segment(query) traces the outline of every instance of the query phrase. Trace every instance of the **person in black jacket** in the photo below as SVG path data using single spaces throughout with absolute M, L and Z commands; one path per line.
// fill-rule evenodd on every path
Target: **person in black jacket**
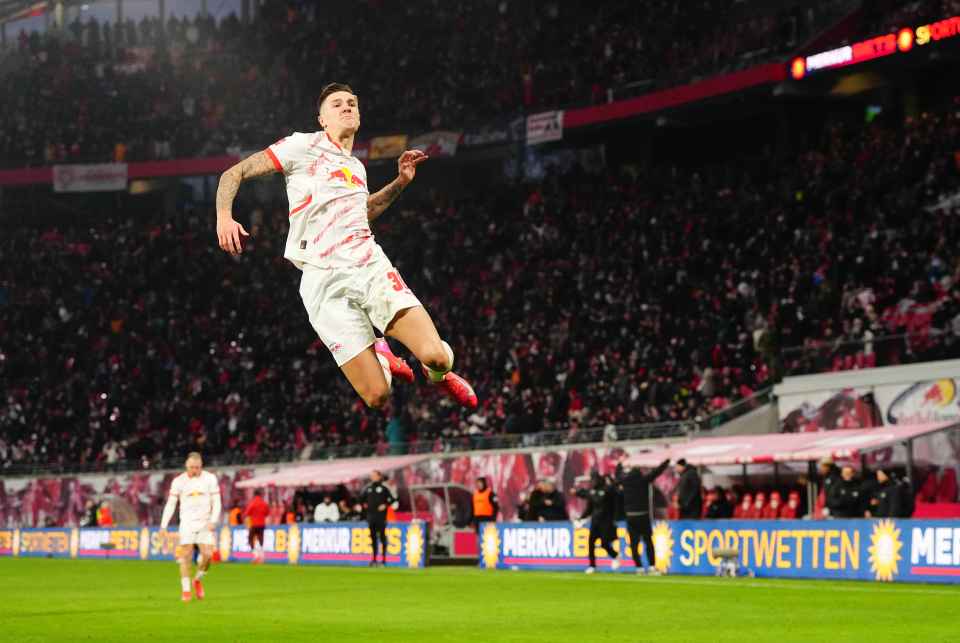
M 840 470 L 830 458 L 823 458 L 818 465 L 818 480 L 823 495 L 824 503 L 826 507 L 826 500 L 830 495 L 832 486 L 841 480 Z
M 732 518 L 734 510 L 734 508 L 728 500 L 722 487 L 718 486 L 713 489 L 712 494 L 708 494 L 708 503 L 705 515 L 705 519 L 721 519 Z
M 908 518 L 912 515 L 914 508 L 913 491 L 908 479 L 900 478 L 893 473 L 879 468 L 876 472 L 877 484 L 872 495 L 868 517 L 885 518 Z
M 381 546 L 382 552 L 381 559 L 384 566 L 386 562 L 387 543 L 386 538 L 386 522 L 387 508 L 397 502 L 390 489 L 386 486 L 382 473 L 378 470 L 374 470 L 371 474 L 371 482 L 360 495 L 360 499 L 366 511 L 366 515 L 372 543 L 372 558 L 370 566 L 377 566 L 378 541 Z
M 702 508 L 701 485 L 700 478 L 695 468 L 687 464 L 686 459 L 679 459 L 675 466 L 675 471 L 680 477 L 677 489 L 679 505 L 679 519 L 690 519 L 695 520 L 701 518 Z
M 622 490 L 624 510 L 633 559 L 638 573 L 658 573 L 656 569 L 655 550 L 652 538 L 651 509 L 649 500 L 650 496 L 650 484 L 669 467 L 669 460 L 664 460 L 654 469 L 646 473 L 639 468 L 625 469 L 624 464 L 628 457 L 624 455 L 617 464 L 616 479 Z M 642 539 L 649 566 L 645 571 L 642 565 L 639 545 Z
M 826 497 L 826 504 L 830 516 L 834 518 L 858 518 L 863 517 L 863 507 L 861 499 L 861 493 L 862 487 L 861 482 L 856 479 L 854 469 L 848 465 L 842 468 L 840 478 L 830 484 Z
M 530 515 L 529 520 L 542 522 L 551 521 L 564 521 L 568 519 L 565 500 L 552 481 L 542 480 L 537 486 L 530 498 Z
M 618 552 L 613 548 L 613 543 L 616 539 L 616 528 L 614 520 L 614 511 L 615 491 L 605 477 L 594 471 L 591 475 L 591 487 L 587 489 L 572 489 L 571 493 L 577 496 L 588 500 L 587 510 L 583 513 L 578 523 L 591 516 L 588 547 L 589 565 L 585 573 L 593 573 L 596 567 L 595 550 L 596 541 L 599 539 L 603 548 L 612 559 L 611 568 L 615 570 L 619 568 Z

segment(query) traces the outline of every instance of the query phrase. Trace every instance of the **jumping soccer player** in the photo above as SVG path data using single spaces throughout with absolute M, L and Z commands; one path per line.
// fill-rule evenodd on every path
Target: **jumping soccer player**
M 415 177 L 416 167 L 428 158 L 422 151 L 405 151 L 398 159 L 398 177 L 375 194 L 369 194 L 365 166 L 351 154 L 360 121 L 358 98 L 347 84 L 332 83 L 323 88 L 317 103 L 320 131 L 308 133 L 296 132 L 237 164 L 222 174 L 217 193 L 217 232 L 220 248 L 233 255 L 241 254 L 248 233 L 232 216 L 233 200 L 243 180 L 276 172 L 284 173 L 288 195 L 290 226 L 284 256 L 302 271 L 300 291 L 310 322 L 355 390 L 370 408 L 381 408 L 387 403 L 393 376 L 413 382 L 413 372 L 405 362 L 393 354 L 385 339 L 375 336 L 374 326 L 384 335 L 400 340 L 421 363 L 426 376 L 464 407 L 476 407 L 477 397 L 468 382 L 452 372 L 454 356 L 450 345 L 441 339 L 431 318 L 374 239 L 369 223 L 381 215 Z
M 202 470 L 202 458 L 199 453 L 191 452 L 185 462 L 186 471 L 172 480 L 168 499 L 162 515 L 161 528 L 166 529 L 180 501 L 179 539 L 176 555 L 181 574 L 182 600 L 188 603 L 191 599 L 190 573 L 195 544 L 199 549 L 196 574 L 193 581 L 193 589 L 198 600 L 204 599 L 204 590 L 201 580 L 209 568 L 213 553 L 215 541 L 214 530 L 219 521 L 221 510 L 221 498 L 217 477 L 213 474 Z

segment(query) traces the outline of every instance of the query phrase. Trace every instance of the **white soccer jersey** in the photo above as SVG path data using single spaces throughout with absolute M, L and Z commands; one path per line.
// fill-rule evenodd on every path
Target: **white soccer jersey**
M 367 218 L 367 200 L 369 193 L 365 168 L 360 161 L 348 153 L 324 131 L 309 133 L 296 132 L 265 149 L 277 169 L 285 175 L 289 206 L 289 230 L 284 256 L 301 269 L 307 264 L 324 269 L 337 269 L 366 266 L 383 254 L 373 237 Z
M 199 476 L 190 478 L 186 472 L 177 476 L 173 481 L 170 488 L 170 496 L 175 497 L 179 500 L 180 522 L 180 532 L 203 529 L 208 522 L 216 524 L 219 520 L 219 516 L 213 515 L 216 508 L 220 507 L 220 491 L 217 476 L 207 471 L 202 471 Z

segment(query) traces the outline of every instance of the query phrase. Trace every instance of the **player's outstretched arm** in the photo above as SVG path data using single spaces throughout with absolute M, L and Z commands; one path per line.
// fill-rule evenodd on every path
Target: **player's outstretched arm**
M 233 255 L 239 255 L 242 251 L 242 245 L 241 236 L 245 237 L 249 235 L 242 225 L 233 220 L 232 207 L 234 199 L 241 183 L 246 179 L 273 173 L 278 170 L 264 150 L 252 155 L 228 169 L 222 174 L 218 187 L 216 199 L 217 221 L 217 234 L 220 248 Z
M 417 150 L 409 150 L 402 153 L 398 160 L 398 177 L 379 191 L 369 196 L 367 204 L 368 208 L 368 221 L 372 222 L 390 206 L 399 196 L 403 190 L 415 177 L 417 165 L 429 158 L 424 152 Z

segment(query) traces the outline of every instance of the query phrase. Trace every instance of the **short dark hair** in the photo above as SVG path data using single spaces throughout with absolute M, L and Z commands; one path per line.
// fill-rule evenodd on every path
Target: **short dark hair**
M 676 464 L 680 466 L 687 466 L 687 461 L 683 458 L 679 458 L 681 459 L 677 460 Z
M 317 111 L 320 112 L 323 103 L 327 97 L 336 92 L 341 91 L 346 91 L 352 94 L 355 94 L 351 87 L 344 83 L 332 82 L 323 87 L 317 101 Z

